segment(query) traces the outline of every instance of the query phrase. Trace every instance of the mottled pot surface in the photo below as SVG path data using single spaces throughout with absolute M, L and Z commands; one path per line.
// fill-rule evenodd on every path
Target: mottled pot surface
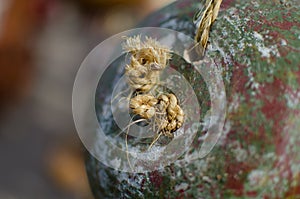
M 212 28 L 206 56 L 213 58 L 215 65 L 221 68 L 227 97 L 227 114 L 222 136 L 218 143 L 210 154 L 183 167 L 179 167 L 176 163 L 157 171 L 141 174 L 134 174 L 121 172 L 108 168 L 91 156 L 87 155 L 87 170 L 91 187 L 96 198 L 223 198 L 300 198 L 300 138 L 299 134 L 300 124 L 300 71 L 300 7 L 298 1 L 288 1 L 287 6 L 275 1 L 256 0 L 252 1 L 224 0 L 217 20 Z M 195 26 L 192 20 L 194 14 L 201 5 L 194 0 L 182 0 L 174 3 L 148 17 L 142 24 L 146 26 L 157 26 L 177 30 L 193 37 L 195 33 Z M 187 65 L 182 69 L 183 61 L 179 59 L 171 62 L 172 67 L 181 72 L 189 81 L 197 93 L 203 92 L 198 98 L 203 116 L 210 108 L 209 103 L 202 103 L 209 97 L 202 79 Z M 193 146 L 188 153 L 192 153 L 199 148 L 200 138 L 205 132 L 200 131 L 194 141 Z M 105 92 L 96 105 L 100 112 L 105 104 Z M 108 93 L 112 88 L 107 87 Z M 111 127 L 110 131 L 116 130 Z

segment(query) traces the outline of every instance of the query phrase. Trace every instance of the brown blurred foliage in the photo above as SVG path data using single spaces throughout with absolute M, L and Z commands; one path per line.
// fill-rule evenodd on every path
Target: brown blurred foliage
M 0 150 L 5 156 L 0 165 L 0 197 L 8 195 L 12 198 L 32 198 L 32 195 L 41 195 L 45 198 L 92 198 L 85 171 L 83 149 L 73 124 L 71 108 L 72 88 L 76 72 L 87 52 L 104 39 L 116 33 L 133 27 L 147 15 L 171 0 L 2 0 L 0 4 L 0 135 Z M 32 193 L 36 186 L 40 187 Z
M 3 110 L 7 105 L 11 105 L 15 100 L 23 94 L 26 89 L 31 78 L 33 68 L 31 62 L 30 40 L 31 40 L 35 29 L 41 18 L 39 10 L 42 6 L 41 0 L 21 1 L 15 0 L 8 2 L 8 6 L 2 20 L 0 36 L 0 64 L 1 68 L 0 79 L 0 110 Z

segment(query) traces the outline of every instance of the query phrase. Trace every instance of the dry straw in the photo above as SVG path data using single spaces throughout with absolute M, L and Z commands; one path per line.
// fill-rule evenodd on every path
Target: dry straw
M 173 138 L 173 133 L 182 126 L 184 119 L 184 114 L 175 95 L 171 93 L 164 91 L 160 86 L 159 78 L 161 73 L 166 67 L 171 57 L 171 51 L 168 47 L 163 46 L 157 41 L 147 36 L 144 42 L 143 42 L 140 35 L 127 38 L 123 45 L 123 48 L 126 53 L 130 54 L 130 63 L 125 66 L 125 76 L 130 87 L 135 95 L 130 98 L 130 108 L 132 113 L 148 121 L 151 121 L 153 125 L 153 129 L 156 133 L 156 136 L 149 148 L 156 142 L 161 135 Z
M 222 0 L 206 0 L 205 7 L 200 20 L 199 26 L 196 33 L 195 39 L 198 44 L 201 45 L 200 48 L 198 48 L 200 54 L 203 55 L 207 46 L 209 35 L 210 29 L 212 25 L 216 19 L 218 15 L 220 7 Z
M 123 46 L 124 51 L 130 54 L 131 56 L 130 64 L 126 65 L 125 70 L 126 77 L 129 84 L 132 89 L 143 92 L 148 92 L 157 84 L 160 72 L 165 68 L 169 59 L 171 58 L 170 49 L 161 45 L 155 40 L 147 36 L 145 42 L 142 42 L 140 34 L 138 36 L 126 38 L 126 40 Z

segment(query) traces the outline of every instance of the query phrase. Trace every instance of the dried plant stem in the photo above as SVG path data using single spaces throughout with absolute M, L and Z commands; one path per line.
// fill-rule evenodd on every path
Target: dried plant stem
M 199 26 L 196 33 L 195 39 L 198 44 L 201 45 L 200 54 L 203 55 L 207 46 L 207 44 L 209 36 L 210 28 L 216 19 L 218 15 L 220 7 L 222 0 L 206 0 L 205 6 L 205 10 L 203 12 L 201 17 Z
M 149 151 L 152 147 L 158 140 L 162 134 L 162 132 L 156 135 L 154 140 L 152 142 L 148 148 Z

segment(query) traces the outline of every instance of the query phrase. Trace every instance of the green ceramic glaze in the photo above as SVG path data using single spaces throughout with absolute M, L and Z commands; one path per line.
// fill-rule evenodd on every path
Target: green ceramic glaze
M 214 59 L 215 64 L 221 67 L 227 98 L 227 114 L 222 136 L 218 143 L 208 156 L 181 167 L 175 163 L 163 169 L 143 174 L 135 174 L 120 172 L 106 167 L 91 156 L 87 155 L 86 165 L 91 187 L 96 199 L 109 198 L 203 198 L 207 199 L 226 198 L 300 198 L 300 67 L 300 6 L 298 1 L 288 1 L 286 6 L 277 1 L 249 0 L 240 1 L 236 0 L 224 0 L 217 20 L 211 30 L 208 49 L 206 55 Z M 172 29 L 194 37 L 196 28 L 192 20 L 194 15 L 201 5 L 198 1 L 190 0 L 180 0 L 151 15 L 140 26 L 154 26 Z M 180 59 L 174 60 L 170 64 L 185 76 L 199 95 L 197 95 L 201 109 L 201 118 L 209 110 L 208 93 L 202 78 Z M 197 149 L 199 144 L 196 138 L 190 153 Z M 198 138 L 204 132 L 198 132 Z M 96 105 L 101 108 L 102 102 Z

